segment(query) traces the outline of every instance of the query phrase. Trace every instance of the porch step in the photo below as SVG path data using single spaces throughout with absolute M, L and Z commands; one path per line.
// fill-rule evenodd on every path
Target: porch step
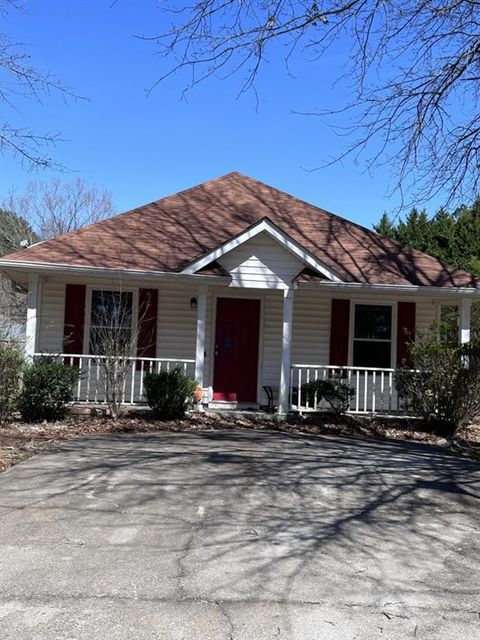
M 212 408 L 211 406 L 207 409 L 203 413 L 228 418 L 247 419 L 258 422 L 269 421 L 273 422 L 284 421 L 287 416 L 276 413 L 267 412 L 260 409 L 256 410 L 232 409 Z
M 231 410 L 248 411 L 256 411 L 260 410 L 260 405 L 254 402 L 244 403 L 224 401 L 219 401 L 213 400 L 208 403 L 208 409 L 231 411 Z

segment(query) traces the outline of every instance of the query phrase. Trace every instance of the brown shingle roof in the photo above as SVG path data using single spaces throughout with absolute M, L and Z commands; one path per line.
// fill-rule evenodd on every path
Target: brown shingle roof
M 268 218 L 339 275 L 344 281 L 377 284 L 452 286 L 479 286 L 479 279 L 465 272 L 446 266 L 433 257 L 400 245 L 369 230 L 246 176 L 234 172 L 90 226 L 6 256 L 9 260 L 157 271 L 179 271 L 187 264 L 263 218 Z

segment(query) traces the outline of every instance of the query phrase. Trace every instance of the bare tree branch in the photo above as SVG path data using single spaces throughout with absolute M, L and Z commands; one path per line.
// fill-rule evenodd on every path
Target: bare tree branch
M 95 223 L 113 214 L 114 210 L 110 192 L 104 189 L 93 186 L 88 186 L 83 178 L 79 177 L 70 182 L 63 182 L 56 178 L 49 181 L 33 181 L 28 184 L 24 193 L 20 194 L 11 193 L 3 205 L 5 209 L 16 212 L 21 218 L 28 220 L 40 238 L 45 239 L 56 237 L 87 225 Z
M 324 104 L 315 113 L 329 120 L 345 142 L 341 151 L 331 159 L 321 158 L 320 167 L 349 156 L 369 170 L 385 163 L 391 168 L 393 187 L 421 201 L 447 192 L 447 204 L 476 196 L 480 186 L 480 128 L 478 124 L 480 61 L 480 3 L 476 0 L 306 0 L 178 0 L 163 10 L 171 26 L 154 35 L 141 37 L 157 44 L 160 55 L 166 58 L 168 66 L 151 89 L 173 74 L 189 68 L 191 75 L 186 90 L 221 71 L 224 75 L 241 74 L 241 92 L 252 88 L 268 55 L 279 55 L 275 42 L 285 45 L 285 61 L 289 63 L 293 54 L 318 60 L 340 41 L 350 43 L 343 80 L 353 86 L 351 100 L 337 109 Z
M 139 306 L 136 315 L 132 291 L 124 291 L 121 287 L 117 290 L 111 290 L 107 291 L 95 290 L 92 295 L 91 324 L 89 342 L 90 353 L 97 356 L 95 363 L 100 373 L 100 380 L 111 417 L 115 419 L 120 415 L 122 405 L 125 400 L 125 390 L 128 376 L 135 376 L 136 365 L 135 361 L 140 335 L 140 326 L 148 317 L 151 312 L 148 304 L 144 306 Z
M 0 122 L 0 153 L 7 153 L 16 156 L 29 168 L 59 168 L 60 165 L 49 156 L 48 150 L 57 145 L 61 138 L 59 133 L 35 132 L 23 122 L 19 105 L 22 99 L 37 101 L 41 106 L 45 98 L 54 95 L 60 96 L 64 100 L 81 98 L 50 72 L 39 69 L 32 62 L 25 44 L 16 40 L 13 36 L 6 33 L 9 17 L 12 11 L 21 11 L 23 7 L 22 3 L 11 0 L 0 0 L 0 111 L 2 115 Z
M 50 181 L 36 181 L 28 184 L 25 192 L 20 195 L 13 193 L 0 205 L 0 257 L 21 248 L 24 243 L 28 245 L 49 238 L 58 236 L 103 219 L 115 213 L 110 193 L 106 190 L 94 186 L 90 188 L 82 178 L 78 177 L 74 181 L 65 183 L 56 178 Z M 17 330 L 24 324 L 26 315 L 26 293 L 19 292 L 11 282 L 0 273 L 0 330 L 14 326 Z

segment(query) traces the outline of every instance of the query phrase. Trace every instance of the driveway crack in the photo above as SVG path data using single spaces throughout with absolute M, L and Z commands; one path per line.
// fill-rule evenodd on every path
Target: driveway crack
M 199 518 L 197 524 L 194 526 L 192 531 L 185 544 L 181 550 L 177 560 L 178 570 L 178 584 L 180 599 L 183 600 L 189 599 L 188 593 L 184 583 L 185 583 L 187 576 L 187 559 L 194 545 L 195 538 L 200 534 L 205 525 L 205 510 L 203 507 L 199 508 L 197 512 Z
M 234 636 L 235 628 L 232 620 L 226 609 L 226 607 L 219 602 L 221 601 L 215 600 L 215 603 L 219 609 L 222 615 L 228 623 L 229 627 L 227 631 L 227 640 L 234 640 Z

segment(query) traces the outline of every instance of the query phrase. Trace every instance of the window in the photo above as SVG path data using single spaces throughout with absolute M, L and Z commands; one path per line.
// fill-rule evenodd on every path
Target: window
M 133 292 L 117 291 L 93 290 L 91 297 L 90 332 L 89 337 L 89 353 L 96 355 L 123 355 L 131 349 L 132 334 Z
M 353 348 L 353 366 L 391 368 L 392 328 L 392 307 L 388 306 L 356 304 L 355 309 Z

